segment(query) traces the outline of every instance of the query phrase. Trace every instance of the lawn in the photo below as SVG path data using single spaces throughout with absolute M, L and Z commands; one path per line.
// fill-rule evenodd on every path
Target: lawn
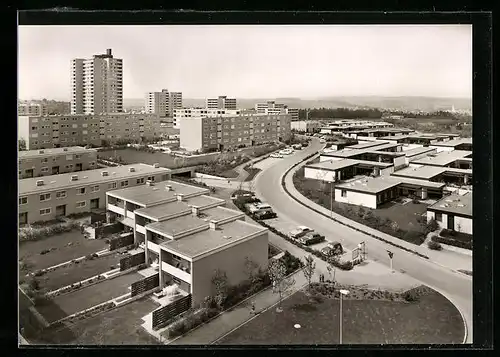
M 53 322 L 72 314 L 89 308 L 125 294 L 129 291 L 128 288 L 133 283 L 144 278 L 143 276 L 137 273 L 131 273 L 125 275 L 98 283 L 82 289 L 59 296 L 36 306 L 39 313 L 49 322 Z
M 119 262 L 121 257 L 117 253 L 90 260 L 84 260 L 80 262 L 51 271 L 43 275 L 38 277 L 38 280 L 41 288 L 50 291 L 87 279 L 115 268 Z
M 83 256 L 108 248 L 108 244 L 103 240 L 98 239 L 94 240 L 86 239 L 79 229 L 49 237 L 35 241 L 21 242 L 19 245 L 19 260 L 25 261 L 28 265 L 28 271 L 33 271 L 46 268 Z M 39 254 L 44 250 L 49 250 L 54 249 L 45 255 Z
M 350 204 L 332 201 L 330 194 L 331 189 L 329 183 L 325 184 L 318 180 L 304 178 L 304 168 L 300 168 L 293 176 L 293 182 L 295 187 L 301 194 L 325 208 L 332 209 L 336 213 L 350 219 L 413 244 L 419 245 L 423 243 L 425 239 L 425 225 L 426 219 L 421 215 L 426 212 L 427 205 L 422 203 L 411 203 L 404 204 L 389 202 L 381 206 L 377 209 L 373 209 Z M 394 221 L 397 225 L 393 226 Z
M 245 168 L 245 172 L 246 170 L 249 174 L 245 179 L 244 181 L 252 181 L 257 174 L 262 170 L 258 168 Z
M 343 300 L 343 344 L 443 344 L 462 343 L 464 335 L 464 326 L 459 312 L 449 301 L 436 291 L 423 296 L 416 302 L 398 302 L 378 300 Z M 296 344 L 339 344 L 339 299 L 324 298 L 321 302 L 311 302 L 308 296 L 302 292 L 298 292 L 283 302 L 283 312 L 277 313 L 275 308 L 271 308 L 217 342 L 220 345 L 239 345 L 252 344 L 273 345 Z M 300 324 L 301 328 L 295 329 L 294 324 Z
M 33 339 L 33 343 L 93 345 L 159 345 L 158 341 L 141 327 L 143 317 L 160 306 L 147 297 L 123 306 L 73 324 L 62 324 L 51 327 L 42 332 L 38 337 Z

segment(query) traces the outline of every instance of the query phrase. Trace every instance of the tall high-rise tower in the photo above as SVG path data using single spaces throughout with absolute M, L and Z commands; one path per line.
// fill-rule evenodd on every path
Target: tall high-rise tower
M 122 59 L 114 58 L 111 49 L 107 49 L 106 54 L 95 55 L 90 59 L 72 59 L 72 70 L 71 83 L 72 87 L 71 110 L 71 114 L 89 114 L 112 113 L 123 112 L 123 63 Z
M 148 113 L 157 114 L 161 117 L 173 117 L 174 109 L 182 109 L 182 92 L 169 92 L 168 89 L 162 89 L 162 92 L 150 92 L 146 93 L 145 100 L 145 112 Z

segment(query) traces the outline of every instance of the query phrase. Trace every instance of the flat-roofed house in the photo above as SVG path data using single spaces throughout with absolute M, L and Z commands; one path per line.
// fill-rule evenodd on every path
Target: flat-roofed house
M 235 285 L 249 278 L 245 271 L 245 261 L 248 257 L 263 270 L 267 269 L 268 259 L 268 230 L 260 226 L 245 222 L 245 215 L 241 212 L 223 207 L 226 201 L 206 195 L 209 190 L 172 181 L 167 181 L 139 187 L 108 192 L 108 210 L 126 226 L 133 227 L 135 240 L 144 251 L 146 264 L 157 269 L 161 288 L 175 284 L 186 294 L 191 294 L 193 306 L 202 302 L 205 297 L 215 295 L 212 279 L 216 270 L 225 271 L 230 285 Z
M 472 208 L 473 200 L 472 191 L 463 195 L 453 194 L 445 197 L 427 208 L 427 220 L 435 219 L 441 228 L 457 231 L 473 235 L 473 215 Z
M 367 178 L 347 183 L 340 184 L 335 186 L 335 201 L 345 203 L 363 206 L 375 209 L 382 204 L 396 198 L 398 194 L 398 190 L 397 189 L 401 182 L 401 181 L 390 176 L 383 176 L 385 177 L 371 178 Z

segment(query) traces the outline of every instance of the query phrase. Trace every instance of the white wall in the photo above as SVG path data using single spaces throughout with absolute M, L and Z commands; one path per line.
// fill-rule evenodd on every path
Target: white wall
M 405 165 L 406 165 L 406 157 L 404 156 L 400 156 L 402 157 L 395 157 L 393 161 L 394 167 L 399 167 Z
M 435 146 L 431 145 L 428 147 L 436 149 L 436 152 L 440 152 L 449 151 L 454 151 L 454 147 Z
M 380 171 L 380 175 L 382 176 L 387 175 L 389 175 L 394 172 L 394 166 L 390 166 L 392 167 L 388 167 L 383 169 L 381 167 Z
M 376 199 L 376 195 L 368 194 L 357 192 L 347 190 L 346 193 L 347 193 L 346 197 L 341 197 L 341 189 L 335 188 L 335 201 L 345 203 L 353 204 L 371 208 L 376 209 L 377 205 Z
M 454 230 L 473 235 L 473 230 L 472 228 L 473 224 L 471 218 L 467 218 L 456 216 L 454 218 Z M 449 229 L 448 224 L 448 216 L 446 213 L 442 213 L 442 222 L 437 222 L 441 228 L 445 229 Z M 427 222 L 436 217 L 435 216 L 435 212 L 427 211 Z
M 320 162 L 331 161 L 335 161 L 344 160 L 344 158 L 333 157 L 324 155 L 320 155 Z
M 430 154 L 433 154 L 437 152 L 436 150 L 432 151 L 427 152 L 412 156 L 411 158 L 405 157 L 407 166 L 411 161 L 417 160 L 421 158 L 426 157 Z
M 320 180 L 331 182 L 335 182 L 335 171 L 331 171 L 323 170 L 312 168 L 305 167 L 304 172 L 304 177 L 307 178 L 311 179 Z
M 409 163 L 409 167 L 412 168 L 419 168 L 423 166 L 424 165 L 418 164 Z
M 190 151 L 201 150 L 203 142 L 202 133 L 202 118 L 177 118 L 180 123 L 180 147 Z

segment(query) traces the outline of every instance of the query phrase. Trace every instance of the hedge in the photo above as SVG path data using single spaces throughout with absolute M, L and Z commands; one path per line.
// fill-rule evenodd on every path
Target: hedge
M 58 234 L 72 231 L 72 230 L 80 228 L 80 223 L 76 222 L 65 222 L 46 227 L 42 227 L 38 228 L 31 226 L 23 227 L 19 228 L 19 234 L 18 234 L 20 242 L 27 241 L 35 241 L 45 237 L 49 237 Z
M 449 238 L 442 237 L 440 236 L 435 235 L 433 236 L 432 236 L 431 240 L 437 243 L 440 243 L 449 245 L 461 248 L 472 250 L 472 242 L 465 242 Z

